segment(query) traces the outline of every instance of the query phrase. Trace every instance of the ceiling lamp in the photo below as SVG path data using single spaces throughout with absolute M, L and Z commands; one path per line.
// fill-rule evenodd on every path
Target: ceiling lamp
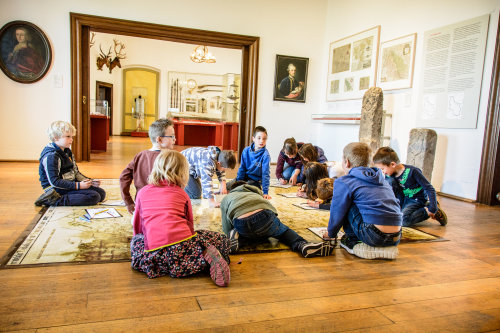
M 216 58 L 209 52 L 207 46 L 199 45 L 193 51 L 190 57 L 193 62 L 198 63 L 206 62 L 207 63 L 214 63 L 216 62 Z

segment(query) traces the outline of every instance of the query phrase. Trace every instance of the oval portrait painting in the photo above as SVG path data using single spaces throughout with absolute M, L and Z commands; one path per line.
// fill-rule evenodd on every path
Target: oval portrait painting
M 52 57 L 50 44 L 45 34 L 34 24 L 24 21 L 12 21 L 3 26 L 0 32 L 0 67 L 5 74 L 13 80 L 22 83 L 32 83 L 42 79 L 50 67 Z

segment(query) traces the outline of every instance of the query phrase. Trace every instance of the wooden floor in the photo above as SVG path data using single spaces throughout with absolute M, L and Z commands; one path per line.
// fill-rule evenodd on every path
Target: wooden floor
M 0 270 L 0 331 L 44 331 L 91 332 L 142 331 L 148 332 L 199 331 L 258 332 L 337 332 L 346 331 L 391 332 L 500 332 L 500 209 L 441 198 L 441 203 L 449 218 L 449 224 L 446 228 L 430 221 L 424 224 L 427 231 L 444 237 L 450 241 L 400 245 L 400 257 L 393 261 L 374 261 L 358 259 L 337 248 L 332 257 L 305 259 L 292 252 L 232 255 L 231 271 L 232 281 L 228 288 L 217 288 L 207 275 L 178 279 L 166 277 L 149 280 L 144 274 L 132 271 L 129 263 L 85 265 L 58 265 Z M 40 193 L 36 163 L 1 162 L 0 167 L 0 254 L 4 254 L 40 209 L 32 204 Z M 92 154 L 93 161 L 78 163 L 82 173 L 97 178 L 116 178 L 135 153 L 150 146 L 147 140 L 135 138 L 112 138 L 109 153 Z

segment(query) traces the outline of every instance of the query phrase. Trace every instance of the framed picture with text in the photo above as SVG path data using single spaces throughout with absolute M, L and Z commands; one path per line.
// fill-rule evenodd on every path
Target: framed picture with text
M 289 56 L 277 55 L 276 60 L 274 92 L 274 100 L 282 101 L 299 102 L 304 103 L 306 99 L 308 60 L 308 58 L 304 58 Z
M 49 41 L 43 31 L 35 25 L 29 22 L 23 21 L 12 21 L 3 26 L 0 31 L 0 67 L 5 74 L 12 80 L 22 83 L 32 83 L 42 79 L 50 68 L 52 57 L 52 53 Z
M 354 99 L 360 99 L 368 88 L 375 86 L 376 80 L 380 32 L 380 25 L 331 43 L 329 50 L 329 62 L 327 80 L 327 101 L 332 101 Z

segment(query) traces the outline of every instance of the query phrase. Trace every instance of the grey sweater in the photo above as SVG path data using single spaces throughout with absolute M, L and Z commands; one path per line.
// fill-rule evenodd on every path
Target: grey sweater
M 233 219 L 252 211 L 260 209 L 265 209 L 270 210 L 277 214 L 277 210 L 272 206 L 270 202 L 262 197 L 262 191 L 257 187 L 246 184 L 237 187 L 225 196 L 221 203 L 222 228 L 224 233 L 228 236 L 230 231 L 233 227 L 232 223 Z

